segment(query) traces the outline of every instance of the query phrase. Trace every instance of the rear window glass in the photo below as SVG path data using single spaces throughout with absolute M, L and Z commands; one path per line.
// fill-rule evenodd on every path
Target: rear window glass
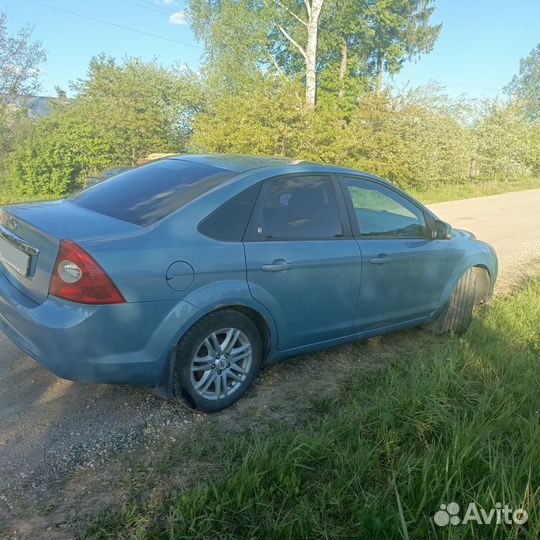
M 70 199 L 72 203 L 96 212 L 141 226 L 147 226 L 165 217 L 192 200 L 239 173 L 204 164 L 178 160 L 162 160 L 122 173 L 79 193 Z

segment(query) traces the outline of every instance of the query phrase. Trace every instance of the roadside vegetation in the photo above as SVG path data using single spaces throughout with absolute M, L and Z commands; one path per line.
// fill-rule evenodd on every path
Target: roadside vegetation
M 442 28 L 430 22 L 435 3 L 421 0 L 326 0 L 263 2 L 264 8 L 244 0 L 218 2 L 188 1 L 191 23 L 206 52 L 203 69 L 196 73 L 180 65 L 168 67 L 134 58 L 118 61 L 104 54 L 92 58 L 85 75 L 65 89 L 59 87 L 49 115 L 29 120 L 25 108 L 25 96 L 38 91 L 40 67 L 45 58 L 44 45 L 32 40 L 29 28 L 11 36 L 5 16 L 0 14 L 0 72 L 0 203 L 61 197 L 83 187 L 86 177 L 110 166 L 132 166 L 151 153 L 216 152 L 282 156 L 352 167 L 380 175 L 430 202 L 532 187 L 540 172 L 540 120 L 538 114 L 540 79 L 540 56 L 538 47 L 522 60 L 519 71 L 498 99 L 475 100 L 448 97 L 440 87 L 398 88 L 385 84 L 385 77 L 399 71 L 404 62 L 431 50 Z M 315 31 L 318 42 L 315 52 L 310 49 Z M 14 63 L 25 66 L 25 72 L 11 68 Z
M 540 178 L 531 176 L 526 176 L 505 180 L 507 181 L 498 180 L 471 182 L 463 184 L 448 184 L 419 190 L 414 188 L 408 190 L 409 193 L 425 204 L 432 204 L 440 202 L 466 199 L 532 189 L 538 189 L 540 186 Z
M 410 351 L 374 372 L 358 371 L 352 382 L 338 398 L 314 401 L 308 409 L 297 411 L 298 420 L 294 425 L 270 422 L 255 430 L 251 427 L 231 437 L 230 426 L 219 424 L 219 417 L 208 417 L 196 440 L 187 440 L 151 466 L 174 484 L 170 471 L 187 466 L 198 480 L 185 490 L 167 489 L 157 497 L 147 496 L 156 480 L 155 471 L 138 487 L 139 492 L 123 510 L 101 514 L 80 536 L 86 539 L 123 538 L 406 538 L 501 539 L 538 538 L 540 531 L 540 460 L 538 412 L 538 329 L 540 322 L 540 279 L 533 279 L 516 292 L 483 308 L 464 338 L 427 338 L 420 350 Z M 528 511 L 529 521 L 524 525 L 480 525 L 474 522 L 465 525 L 438 527 L 431 519 L 442 503 L 460 503 L 462 515 L 470 502 L 489 511 L 498 502 Z

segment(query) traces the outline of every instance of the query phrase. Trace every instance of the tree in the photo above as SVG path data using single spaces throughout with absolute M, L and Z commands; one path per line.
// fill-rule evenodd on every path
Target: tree
M 105 55 L 100 55 L 90 61 L 87 78 L 71 86 L 76 93 L 76 107 L 84 107 L 99 131 L 115 133 L 117 142 L 115 146 L 119 158 L 132 164 L 149 152 L 181 151 L 185 146 L 191 133 L 191 119 L 202 106 L 204 95 L 196 75 L 187 69 L 167 69 L 154 62 L 146 63 L 137 58 L 131 59 L 119 64 L 112 58 Z
M 272 0 L 275 9 L 276 27 L 289 44 L 301 55 L 305 63 L 305 104 L 308 109 L 314 110 L 316 101 L 317 75 L 317 50 L 320 21 L 324 0 L 305 0 L 301 2 L 293 0 Z M 295 35 L 300 35 L 303 39 L 295 39 Z
M 369 54 L 369 62 L 375 77 L 376 94 L 380 95 L 382 84 L 383 70 L 393 74 L 398 72 L 406 60 L 410 60 L 421 54 L 431 51 L 440 32 L 442 24 L 431 26 L 430 21 L 434 8 L 431 0 L 369 0 L 366 14 L 369 31 L 365 41 Z
M 93 119 L 84 108 L 76 106 L 68 106 L 57 111 L 53 115 L 38 119 L 33 125 L 26 138 L 16 149 L 11 158 L 11 190 L 20 195 L 34 195 L 61 196 L 82 186 L 83 179 L 88 173 L 97 171 L 116 162 L 116 142 L 114 132 L 108 133 L 99 131 L 94 124 Z
M 524 112 L 527 118 L 534 120 L 540 118 L 540 43 L 531 51 L 527 57 L 520 60 L 519 74 L 515 75 L 512 80 L 505 88 L 505 92 L 515 99 L 522 103 Z
M 368 29 L 367 25 L 366 12 L 368 5 L 367 0 L 334 0 L 329 2 L 320 28 L 319 65 L 327 86 L 333 77 L 337 84 L 333 85 L 340 102 L 344 99 L 348 79 L 366 79 L 368 75 L 365 70 L 366 59 L 365 52 L 365 41 Z M 332 74 L 329 78 L 325 76 L 328 71 Z
M 46 60 L 46 54 L 40 41 L 31 41 L 32 29 L 27 25 L 14 36 L 9 36 L 7 32 L 7 18 L 4 13 L 0 13 L 0 101 L 5 103 L 24 95 L 30 95 L 36 92 L 40 87 L 39 78 L 39 66 Z
M 190 0 L 188 7 L 196 36 L 206 44 L 206 59 L 211 77 L 217 74 L 220 81 L 226 88 L 241 91 L 243 82 L 252 83 L 257 77 L 257 72 L 265 72 L 269 69 L 275 69 L 280 75 L 293 78 L 298 74 L 302 73 L 305 83 L 305 104 L 308 109 L 314 108 L 316 99 L 317 77 L 317 48 L 322 8 L 325 0 Z
M 7 166 L 7 157 L 13 150 L 15 142 L 26 123 L 25 112 L 18 107 L 20 98 L 25 95 L 34 94 L 39 88 L 39 67 L 46 57 L 45 53 L 40 42 L 31 42 L 31 28 L 27 26 L 13 36 L 8 35 L 6 14 L 0 12 L 0 187 L 4 189 Z
M 540 139 L 540 119 L 530 121 L 524 118 L 522 105 L 516 101 L 507 103 L 497 100 L 487 100 L 482 103 L 474 128 L 476 141 L 476 151 L 480 176 L 485 179 L 506 181 L 513 180 L 521 176 L 538 176 L 540 172 L 540 154 L 538 150 Z
M 302 79 L 305 86 L 305 105 L 308 110 L 314 109 L 322 75 L 325 87 L 332 86 L 331 72 L 338 81 L 337 92 L 340 99 L 344 98 L 347 77 L 366 80 L 373 76 L 376 80 L 376 91 L 380 93 L 383 70 L 396 74 L 405 61 L 431 50 L 440 31 L 441 25 L 430 26 L 430 19 L 433 12 L 432 0 L 190 0 L 189 7 L 196 35 L 205 42 L 207 63 L 211 72 L 220 74 L 225 87 L 234 86 L 238 90 L 242 85 L 231 85 L 230 80 L 253 82 L 256 72 L 268 74 L 275 72 L 289 80 Z M 358 84 L 359 90 L 365 85 Z
M 48 117 L 37 120 L 29 134 L 18 146 L 11 159 L 11 184 L 14 191 L 25 195 L 36 194 L 62 195 L 81 185 L 87 175 L 111 165 L 132 165 L 152 152 L 183 152 L 190 137 L 194 117 L 204 107 L 204 93 L 196 76 L 188 70 L 166 69 L 154 62 L 145 63 L 138 59 L 130 59 L 119 65 L 113 58 L 102 55 L 91 60 L 87 77 L 72 86 L 76 97 L 71 100 L 59 100 L 54 113 Z
M 253 85 L 259 74 L 273 63 L 269 53 L 269 36 L 271 27 L 265 7 L 264 0 L 188 0 L 186 9 L 188 10 L 196 38 L 203 42 L 205 46 L 204 60 L 208 89 L 213 93 L 222 95 L 224 91 L 230 95 L 234 95 Z

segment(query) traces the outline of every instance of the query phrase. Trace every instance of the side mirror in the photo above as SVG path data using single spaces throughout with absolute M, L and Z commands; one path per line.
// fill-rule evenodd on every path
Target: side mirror
M 452 235 L 452 226 L 446 222 L 439 220 L 435 220 L 431 232 L 432 239 L 450 239 Z

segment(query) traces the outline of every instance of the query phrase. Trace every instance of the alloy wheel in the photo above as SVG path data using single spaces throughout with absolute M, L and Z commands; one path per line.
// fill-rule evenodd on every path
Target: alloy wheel
M 253 354 L 252 345 L 246 334 L 236 328 L 224 328 L 213 332 L 200 343 L 192 359 L 191 368 L 191 382 L 194 389 L 203 399 L 214 400 L 226 398 L 237 391 L 245 381 L 251 369 Z

